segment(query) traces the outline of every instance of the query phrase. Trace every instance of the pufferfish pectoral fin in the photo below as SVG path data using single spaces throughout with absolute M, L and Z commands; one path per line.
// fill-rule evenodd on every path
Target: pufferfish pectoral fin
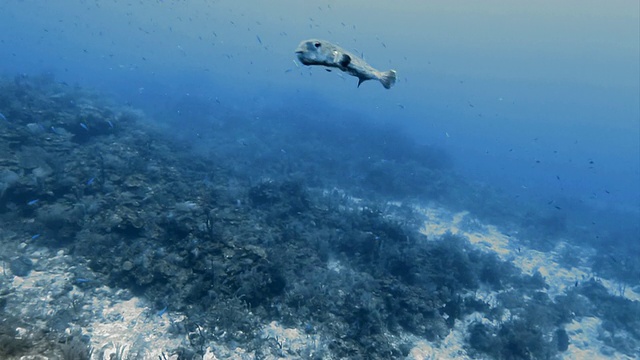
M 342 67 L 345 68 L 349 65 L 351 61 L 351 57 L 349 55 L 345 54 L 336 54 L 337 55 L 335 60 L 336 60 L 337 64 Z
M 333 64 L 334 64 L 342 68 L 346 68 L 351 62 L 351 60 L 352 60 L 350 56 L 342 52 L 335 50 L 333 52 Z

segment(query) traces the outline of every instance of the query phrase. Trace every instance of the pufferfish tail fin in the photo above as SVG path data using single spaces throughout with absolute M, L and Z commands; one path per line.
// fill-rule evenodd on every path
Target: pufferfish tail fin
M 396 80 L 396 71 L 394 70 L 388 70 L 390 71 L 381 72 L 379 76 L 379 80 L 386 89 L 389 89 L 395 84 Z

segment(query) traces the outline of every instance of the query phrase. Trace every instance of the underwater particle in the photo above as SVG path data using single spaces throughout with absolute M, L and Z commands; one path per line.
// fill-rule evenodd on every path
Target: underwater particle
M 309 39 L 301 42 L 296 49 L 295 52 L 301 63 L 308 66 L 317 65 L 336 68 L 358 78 L 358 88 L 363 81 L 372 80 L 378 80 L 386 89 L 390 89 L 396 82 L 396 70 L 380 71 L 377 70 L 367 63 L 363 58 L 351 53 L 340 47 L 325 40 Z
M 28 276 L 33 268 L 33 264 L 32 260 L 25 256 L 20 256 L 17 258 L 12 260 L 9 265 L 10 269 L 13 274 L 17 276 L 22 277 Z

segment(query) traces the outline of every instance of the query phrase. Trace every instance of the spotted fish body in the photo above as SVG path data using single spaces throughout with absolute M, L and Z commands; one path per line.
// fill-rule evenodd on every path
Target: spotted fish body
M 301 63 L 305 65 L 317 65 L 340 69 L 340 70 L 358 78 L 358 88 L 362 82 L 369 80 L 379 80 L 387 90 L 394 85 L 396 80 L 396 70 L 378 71 L 367 63 L 360 57 L 336 45 L 324 40 L 312 39 L 301 41 L 295 52 Z

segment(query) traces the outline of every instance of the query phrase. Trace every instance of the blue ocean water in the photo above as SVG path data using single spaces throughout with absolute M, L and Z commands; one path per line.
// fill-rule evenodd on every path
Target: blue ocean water
M 60 82 L 93 88 L 147 113 L 168 130 L 180 134 L 189 146 L 224 114 L 242 114 L 257 121 L 276 112 L 322 121 L 345 121 L 344 131 L 360 138 L 367 135 L 348 125 L 351 118 L 402 131 L 418 144 L 436 148 L 451 156 L 454 170 L 471 183 L 490 187 L 508 198 L 543 212 L 560 213 L 578 225 L 593 226 L 595 234 L 616 233 L 626 242 L 615 246 L 638 250 L 640 219 L 640 4 L 635 1 L 549 1 L 529 2 L 485 1 L 335 1 L 305 2 L 286 0 L 260 1 L 171 1 L 5 0 L 0 3 L 0 75 L 51 73 Z M 359 55 L 379 70 L 395 69 L 399 77 L 395 86 L 388 90 L 372 80 L 357 87 L 357 79 L 343 73 L 300 64 L 293 53 L 298 43 L 307 38 L 327 39 Z M 208 114 L 203 102 L 220 111 Z M 342 153 L 341 157 L 361 157 L 366 154 Z M 183 104 L 174 108 L 164 105 L 176 102 Z M 198 150 L 206 154 L 205 143 Z
M 224 1 L 67 1 L 55 4 L 11 0 L 1 2 L 2 68 L 5 73 L 53 72 L 58 80 L 104 90 L 144 109 L 184 94 L 214 98 L 230 107 L 249 108 L 258 113 L 261 107 L 276 106 L 305 107 L 304 99 L 318 105 L 355 112 L 376 122 L 391 122 L 413 134 L 417 141 L 441 146 L 455 156 L 457 169 L 470 178 L 540 202 L 570 197 L 594 206 L 637 211 L 640 203 L 638 25 L 638 3 L 626 1 L 605 4 L 596 1 L 542 2 L 533 4 L 449 2 L 325 2 L 311 4 L 283 1 L 264 3 Z M 295 64 L 293 51 L 300 40 L 315 37 L 329 40 L 365 57 L 374 67 L 398 70 L 398 85 L 388 92 L 371 81 L 356 89 L 357 79 Z

